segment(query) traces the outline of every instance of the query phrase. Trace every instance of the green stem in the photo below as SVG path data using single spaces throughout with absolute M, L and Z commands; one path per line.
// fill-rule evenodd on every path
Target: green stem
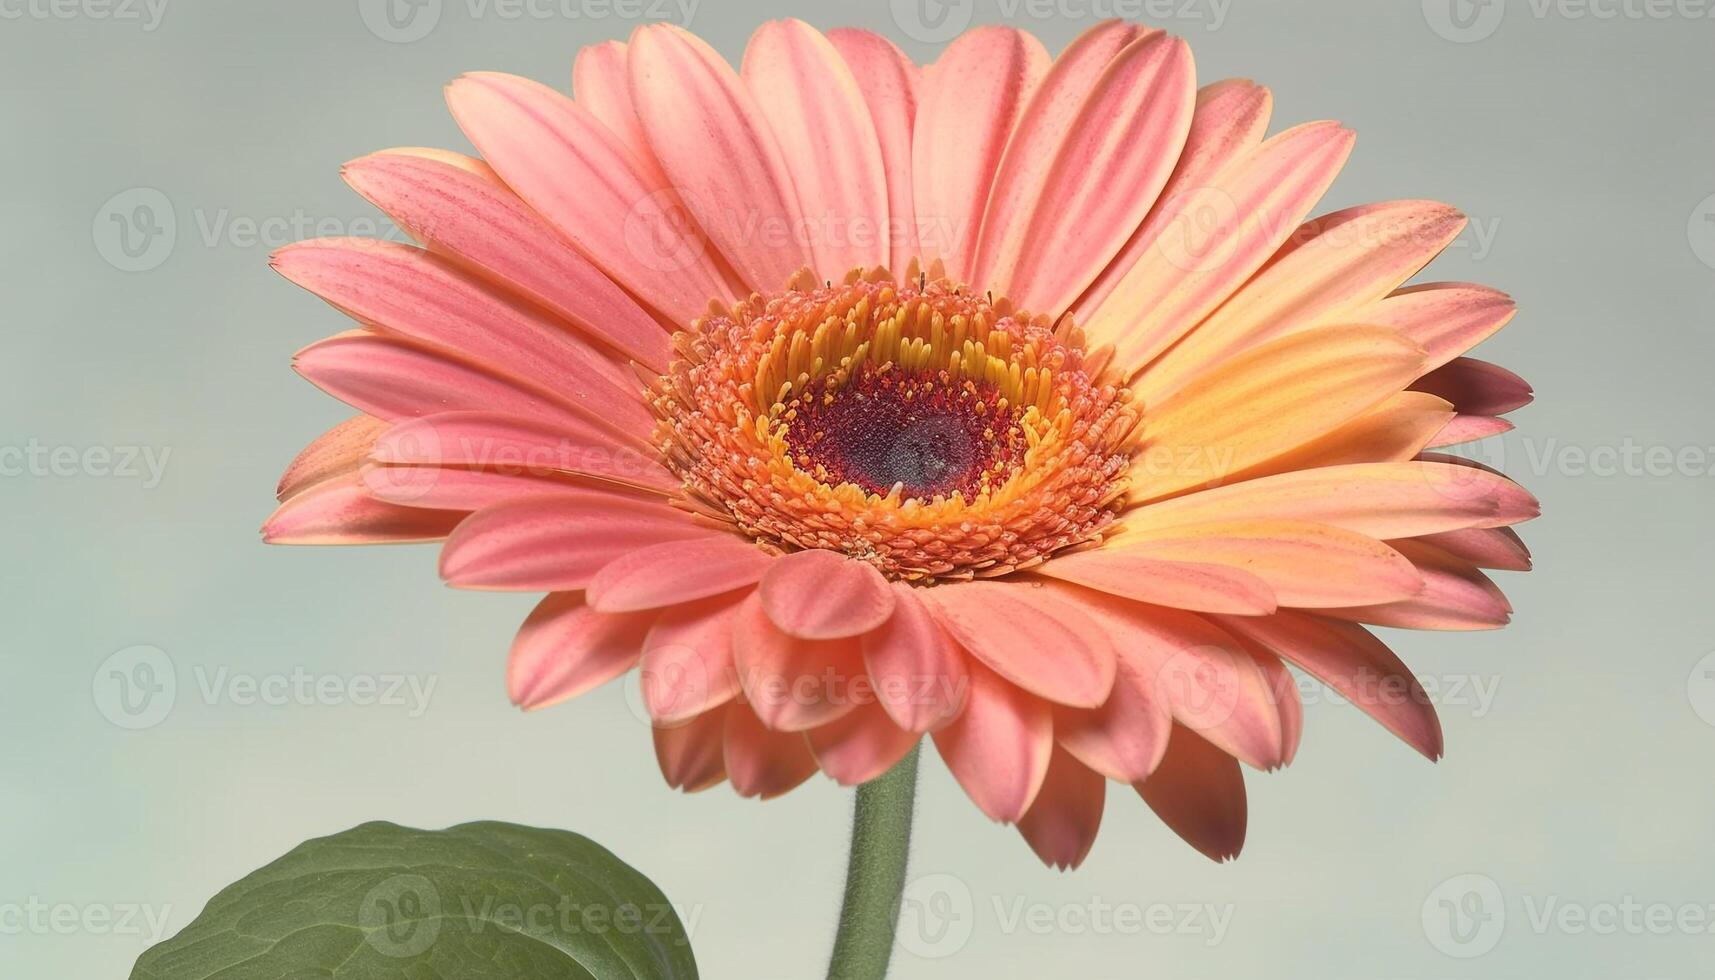
M 892 952 L 906 876 L 917 777 L 919 748 L 915 747 L 886 774 L 858 788 L 845 894 L 827 980 L 884 980 Z

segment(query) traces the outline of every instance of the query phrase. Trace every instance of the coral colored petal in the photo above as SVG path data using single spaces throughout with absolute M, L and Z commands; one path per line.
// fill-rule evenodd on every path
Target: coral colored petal
M 658 462 L 654 452 L 634 446 L 591 423 L 577 424 L 551 424 L 534 419 L 487 412 L 446 412 L 400 422 L 376 440 L 370 456 L 376 462 L 401 465 L 479 467 L 503 473 L 542 477 L 574 474 L 661 492 L 678 491 L 681 482 Z
M 346 182 L 435 252 L 450 255 L 475 272 L 542 305 L 626 356 L 658 372 L 664 370 L 670 356 L 668 332 L 590 261 L 569 246 L 480 160 L 443 151 L 404 149 L 374 154 L 346 164 L 341 173 Z
M 573 592 L 549 594 L 527 618 L 512 644 L 507 671 L 507 686 L 512 702 L 526 709 L 536 709 L 573 698 L 629 671 L 638 661 L 641 645 L 653 618 L 651 614 L 604 615 L 589 608 L 580 594 Z
M 893 612 L 896 597 L 875 566 L 826 550 L 808 550 L 787 555 L 773 562 L 760 582 L 759 592 L 764 610 L 779 629 L 795 637 L 812 640 L 835 639 L 863 634 L 882 625 Z
M 1062 55 L 1037 91 L 1009 145 L 989 203 L 974 280 L 990 284 L 1027 308 L 1056 314 L 1070 306 L 1136 231 L 1168 180 L 1190 127 L 1196 96 L 1192 56 L 1184 41 L 1157 32 L 1143 35 L 1134 26 L 1115 23 L 1090 30 Z M 1110 56 L 1112 35 L 1135 38 Z
M 971 654 L 1009 681 L 1051 702 L 1077 707 L 1093 707 L 1106 701 L 1115 678 L 1115 649 L 1104 633 L 1079 607 L 1037 584 L 979 581 L 938 586 L 925 591 L 923 598 L 934 609 L 943 625 Z
M 1157 688 L 1160 671 L 1122 647 L 1118 661 L 1115 684 L 1110 699 L 1098 708 L 1086 710 L 1056 708 L 1054 726 L 1056 742 L 1086 766 L 1111 779 L 1133 784 L 1147 777 L 1159 763 L 1165 751 L 1172 722 L 1172 710 L 1168 692 Z M 1127 639 L 1121 632 L 1116 637 Z
M 1513 431 L 1515 424 L 1504 418 L 1476 415 L 1459 415 L 1446 425 L 1429 444 L 1429 448 L 1441 448 L 1479 441 Z
M 665 728 L 655 728 L 653 734 L 657 760 L 664 778 L 670 787 L 692 793 L 717 785 L 726 778 L 723 746 L 727 709 L 723 707 L 698 716 L 683 724 Z
M 885 774 L 919 742 L 921 734 L 900 729 L 879 705 L 871 704 L 862 706 L 829 724 L 811 729 L 807 733 L 810 748 L 822 770 L 842 785 L 855 787 Z
M 730 701 L 740 689 L 733 651 L 733 620 L 741 599 L 723 596 L 664 609 L 645 638 L 640 669 L 642 701 L 657 726 L 674 726 Z
M 426 466 L 393 466 L 370 463 L 363 466 L 360 472 L 365 489 L 378 499 L 406 506 L 470 512 L 510 500 L 538 496 L 587 492 L 587 487 L 562 478 L 546 475 Z
M 611 612 L 663 607 L 718 595 L 755 584 L 775 559 L 747 540 L 731 534 L 705 531 L 694 538 L 639 548 L 605 565 L 588 583 L 590 605 Z
M 297 352 L 292 365 L 298 373 L 324 391 L 366 413 L 391 421 L 450 411 L 478 410 L 530 417 L 570 425 L 587 424 L 585 415 L 557 397 L 474 365 L 438 349 L 364 331 L 352 331 L 319 341 Z
M 262 525 L 262 539 L 269 544 L 337 545 L 424 542 L 445 538 L 466 515 L 463 511 L 428 510 L 385 502 L 372 497 L 363 485 L 360 475 L 354 472 L 336 476 L 292 493 Z
M 1158 502 L 1132 511 L 1126 518 L 1126 527 L 1134 532 L 1233 519 L 1303 521 L 1330 525 L 1379 539 L 1410 537 L 1469 527 L 1487 527 L 1516 523 L 1533 517 L 1541 510 L 1534 497 L 1511 480 L 1484 470 L 1427 461 L 1343 465 L 1275 475 Z
M 1148 405 L 1160 400 L 1240 351 L 1313 326 L 1353 322 L 1350 315 L 1384 296 L 1422 268 L 1458 236 L 1467 221 L 1456 209 L 1431 201 L 1396 201 L 1347 209 L 1315 219 L 1293 233 L 1288 244 L 1269 264 L 1178 344 L 1153 363 L 1134 388 Z
M 1428 354 L 1425 368 L 1434 369 L 1464 353 L 1505 326 L 1516 314 L 1516 304 L 1509 296 L 1490 287 L 1466 283 L 1425 283 L 1404 288 L 1353 314 L 1354 321 L 1392 328 L 1424 347 Z
M 724 761 L 728 776 L 734 788 L 741 796 L 768 799 L 780 796 L 801 784 L 817 771 L 817 765 L 804 734 L 795 732 L 780 732 L 769 729 L 743 704 L 735 704 L 727 707 L 724 731 Z
M 951 279 L 967 280 L 987 200 L 1010 135 L 1052 60 L 1039 41 L 1030 34 L 1007 27 L 985 26 L 970 31 L 951 42 L 925 76 L 914 129 L 912 158 L 915 211 L 925 259 L 942 259 Z
M 1283 612 L 1271 617 L 1252 618 L 1224 617 L 1220 620 L 1228 629 L 1268 649 L 1322 681 L 1432 761 L 1441 757 L 1443 746 L 1441 729 L 1433 705 L 1413 675 L 1385 645 L 1360 626 L 1305 613 Z
M 1173 203 L 1178 196 L 1204 186 L 1234 160 L 1251 151 L 1262 141 L 1272 111 L 1272 97 L 1268 89 L 1246 79 L 1227 79 L 1207 85 L 1198 91 L 1191 125 L 1174 170 L 1149 215 L 1073 309 L 1075 318 L 1082 323 L 1089 311 L 1097 309 L 1158 237 L 1160 225 L 1173 213 Z
M 891 41 L 874 32 L 842 27 L 829 32 L 827 37 L 849 66 L 869 110 L 887 184 L 889 223 L 883 230 L 889 246 L 889 267 L 902 275 L 910 260 L 918 255 L 917 234 L 912 181 L 912 133 L 916 113 L 920 70 Z
M 1372 409 L 1327 433 L 1287 453 L 1272 458 L 1235 477 L 1241 479 L 1358 463 L 1401 462 L 1415 458 L 1456 415 L 1449 403 L 1436 396 L 1409 390 L 1396 393 Z
M 1218 482 L 1327 433 L 1395 394 L 1419 375 L 1422 351 L 1390 331 L 1364 327 L 1331 327 L 1305 331 L 1262 345 L 1224 363 L 1153 409 L 1145 430 L 1148 446 L 1134 465 L 1133 501 L 1156 499 L 1203 484 Z M 1173 467 L 1155 465 L 1163 459 L 1180 461 Z
M 1056 747 L 1042 787 L 1030 809 L 1018 820 L 1018 829 L 1037 856 L 1047 865 L 1064 870 L 1076 869 L 1088 855 L 1098 833 L 1105 801 L 1105 779 L 1062 750 Z
M 1165 560 L 1226 565 L 1250 572 L 1270 585 L 1281 605 L 1310 608 L 1365 605 L 1408 598 L 1422 589 L 1422 578 L 1402 555 L 1377 539 L 1328 525 L 1286 520 L 1241 520 L 1159 529 L 1138 529 L 1124 534 L 1105 547 Z
M 853 638 L 820 641 L 799 639 L 781 631 L 770 621 L 760 595 L 752 594 L 741 604 L 732 621 L 732 639 L 739 679 L 753 712 L 770 728 L 785 731 L 800 731 L 830 723 L 855 709 L 870 696 L 859 643 Z
M 884 624 L 862 637 L 861 644 L 872 685 L 881 706 L 905 730 L 921 733 L 943 726 L 961 713 L 969 690 L 965 656 L 918 596 L 918 590 L 902 583 L 891 584 L 896 600 L 892 615 Z
M 786 19 L 764 23 L 752 36 L 743 58 L 742 77 L 780 146 L 801 210 L 814 234 L 809 244 L 821 279 L 839 278 L 852 269 L 886 266 L 890 256 L 885 232 L 889 219 L 888 188 L 876 131 L 859 85 L 837 49 L 814 28 L 800 20 Z
M 440 574 L 452 585 L 465 588 L 534 591 L 565 591 L 584 589 L 604 566 L 647 546 L 670 542 L 684 549 L 696 541 L 725 535 L 694 525 L 686 514 L 645 498 L 588 489 L 575 497 L 563 494 L 505 502 L 472 514 L 451 536 L 441 553 Z
M 728 296 L 732 291 L 700 232 L 683 221 L 684 205 L 672 189 L 585 108 L 547 86 L 514 76 L 487 72 L 464 75 L 447 88 L 447 102 L 461 129 L 509 187 L 617 283 L 677 323 L 688 323 L 704 313 L 711 298 Z
M 1188 729 L 1176 725 L 1162 764 L 1150 778 L 1135 787 L 1146 803 L 1167 826 L 1206 857 L 1219 862 L 1236 858 L 1242 849 L 1246 835 L 1247 805 L 1242 773 L 1235 761 Z
M 1529 571 L 1533 564 L 1529 550 L 1517 533 L 1509 527 L 1492 528 L 1471 528 L 1425 535 L 1418 539 L 1481 568 L 1517 571 Z
M 1140 257 L 1101 303 L 1088 311 L 1082 323 L 1092 346 L 1115 344 L 1117 363 L 1137 371 L 1185 334 L 1263 265 L 1331 184 L 1349 154 L 1354 136 L 1334 123 L 1320 121 L 1283 131 L 1232 162 L 1206 182 L 1186 189 L 1160 206 L 1148 220 L 1151 236 Z
M 1431 545 L 1414 540 L 1393 541 L 1393 546 L 1414 563 L 1425 580 L 1425 587 L 1417 596 L 1385 605 L 1327 610 L 1324 614 L 1353 621 L 1398 628 L 1428 630 L 1487 630 L 1500 628 L 1510 622 L 1512 607 L 1499 588 L 1472 564 Z
M 627 46 L 624 42 L 615 40 L 583 47 L 575 58 L 573 70 L 573 99 L 594 117 L 639 161 L 652 171 L 659 171 L 631 98 Z
M 730 66 L 705 42 L 679 27 L 652 23 L 634 31 L 629 50 L 631 94 L 652 150 L 691 214 L 747 285 L 763 292 L 779 289 L 801 268 L 812 262 L 812 254 L 801 239 L 802 217 L 787 161 L 760 108 Z
M 1413 390 L 1425 392 L 1444 398 L 1462 414 L 1496 416 L 1503 415 L 1529 404 L 1533 398 L 1532 388 L 1522 377 L 1500 366 L 1474 358 L 1460 357 L 1427 374 L 1412 385 Z
M 276 252 L 271 263 L 284 276 L 366 324 L 378 324 L 382 333 L 394 333 L 452 351 L 471 363 L 554 392 L 621 431 L 646 437 L 654 421 L 641 396 L 642 385 L 609 358 L 556 323 L 510 302 L 426 251 L 394 243 L 349 239 L 324 239 L 297 243 Z
M 1105 547 L 1054 558 L 1032 569 L 1035 573 L 1141 602 L 1194 611 L 1254 615 L 1271 613 L 1278 607 L 1274 591 L 1261 577 L 1232 566 L 1151 559 L 1119 547 Z
M 370 452 L 377 438 L 389 429 L 388 422 L 366 415 L 360 415 L 340 423 L 321 435 L 298 454 L 284 472 L 278 484 L 276 493 L 277 499 L 284 500 L 301 490 L 331 478 L 355 471 Z
M 973 663 L 970 676 L 970 695 L 965 711 L 953 723 L 933 734 L 934 740 L 949 769 L 976 805 L 991 819 L 1001 822 L 1015 822 L 1029 810 L 1044 781 L 1053 749 L 1052 712 L 1048 704 L 1011 685 L 991 671 Z

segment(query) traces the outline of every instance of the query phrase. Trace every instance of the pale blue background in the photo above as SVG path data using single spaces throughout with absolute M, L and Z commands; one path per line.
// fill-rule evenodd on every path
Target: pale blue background
M 375 817 L 432 827 L 484 816 L 575 828 L 609 844 L 695 913 L 698 958 L 709 978 L 809 978 L 823 969 L 843 867 L 849 795 L 824 780 L 766 806 L 719 791 L 685 799 L 660 784 L 648 739 L 619 686 L 530 718 L 508 707 L 501 682 L 505 647 L 530 598 L 452 592 L 436 583 L 432 550 L 266 550 L 255 537 L 282 464 L 343 410 L 289 372 L 291 351 L 344 325 L 333 311 L 274 277 L 243 225 L 303 218 L 358 232 L 375 216 L 336 176 L 341 161 L 393 144 L 466 145 L 441 106 L 440 86 L 465 69 L 503 69 L 566 85 L 577 46 L 629 33 L 624 19 L 506 18 L 453 0 L 423 40 L 392 44 L 367 29 L 354 0 L 278 3 L 170 0 L 160 21 L 40 16 L 12 0 L 0 5 L 0 285 L 0 446 L 139 447 L 170 453 L 162 481 L 45 471 L 1 477 L 0 978 L 120 977 L 150 940 L 136 930 L 7 928 L 5 911 L 36 901 L 87 911 L 146 905 L 179 929 L 216 889 L 302 840 Z M 1495 693 L 1486 706 L 1465 691 L 1443 707 L 1450 757 L 1432 767 L 1348 707 L 1312 703 L 1303 752 L 1288 772 L 1252 779 L 1251 839 L 1238 864 L 1216 867 L 1177 842 L 1129 792 L 1115 791 L 1091 861 L 1074 875 L 1045 871 L 1011 830 L 986 823 L 934 759 L 927 764 L 915 858 L 971 935 L 898 960 L 899 978 L 1061 977 L 1430 980 L 1445 978 L 1696 979 L 1715 969 L 1715 934 L 1600 935 L 1532 924 L 1532 909 L 1622 902 L 1707 908 L 1715 901 L 1715 726 L 1715 677 L 1692 670 L 1715 647 L 1710 466 L 1659 476 L 1581 474 L 1574 454 L 1608 446 L 1709 447 L 1715 274 L 1715 125 L 1715 19 L 1574 16 L 1579 6 L 1478 6 L 1463 35 L 1412 2 L 1239 3 L 1218 12 L 1207 0 L 1124 5 L 1190 38 L 1204 79 L 1247 74 L 1276 88 L 1277 125 L 1334 116 L 1359 130 L 1358 150 L 1326 206 L 1416 195 L 1465 206 L 1477 227 L 1433 267 L 1434 278 L 1488 281 L 1516 293 L 1524 313 L 1485 353 L 1529 375 L 1540 395 L 1504 447 L 1508 464 L 1542 496 L 1548 517 L 1527 530 L 1540 570 L 1505 578 L 1519 621 L 1502 634 L 1397 637 L 1404 657 L 1431 679 L 1475 678 Z M 198 692 L 198 670 L 245 674 L 418 675 L 437 684 L 426 713 L 387 706 L 248 706 Z M 1018 900 L 1068 914 L 1102 904 L 1214 903 L 1232 912 L 1225 935 L 1005 928 Z M 138 643 L 167 651 L 180 683 L 172 712 L 154 728 L 128 732 L 98 711 L 98 664 Z M 702 0 L 690 23 L 735 59 L 759 19 L 804 10 L 819 25 L 877 27 L 928 58 L 882 3 Z M 176 242 L 151 271 L 122 272 L 101 255 L 115 244 L 104 202 L 134 187 L 160 191 L 177 223 Z M 1452 959 L 1431 894 L 1442 881 L 1469 873 L 1493 879 L 1507 923 L 1486 955 Z M 981 0 L 940 13 L 989 22 L 1011 8 L 1056 49 L 1091 21 Z

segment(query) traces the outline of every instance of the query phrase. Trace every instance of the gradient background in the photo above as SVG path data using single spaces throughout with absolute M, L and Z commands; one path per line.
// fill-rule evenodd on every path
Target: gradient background
M 683 22 L 685 8 L 646 0 L 593 0 L 509 18 L 498 0 L 443 0 L 395 32 L 357 0 L 262 3 L 167 0 L 162 17 L 106 0 L 0 0 L 0 264 L 6 344 L 0 360 L 0 447 L 145 448 L 168 459 L 161 481 L 107 474 L 96 456 L 0 476 L 4 650 L 0 683 L 0 977 L 121 977 L 151 936 L 94 921 L 146 906 L 177 931 L 217 889 L 306 839 L 378 817 L 428 827 L 485 817 L 572 828 L 598 839 L 654 878 L 687 913 L 705 977 L 799 979 L 822 975 L 841 884 L 850 795 L 824 779 L 764 806 L 723 789 L 687 799 L 666 789 L 622 685 L 528 718 L 509 707 L 501 682 L 506 646 L 534 597 L 456 593 L 437 584 L 432 549 L 267 550 L 255 535 L 282 465 L 345 410 L 292 375 L 289 354 L 345 321 L 266 269 L 270 247 L 319 233 L 372 233 L 378 217 L 337 179 L 340 162 L 393 144 L 467 146 L 442 108 L 439 87 L 463 70 L 502 69 L 566 85 L 576 47 L 629 33 L 632 10 Z M 1359 130 L 1359 150 L 1322 209 L 1393 197 L 1436 197 L 1464 207 L 1474 223 L 1431 276 L 1491 282 L 1516 294 L 1523 314 L 1481 353 L 1527 374 L 1539 392 L 1514 435 L 1481 448 L 1541 494 L 1547 516 L 1527 530 L 1539 571 L 1504 577 L 1518 622 L 1494 635 L 1393 635 L 1397 650 L 1440 690 L 1449 757 L 1432 767 L 1347 705 L 1311 702 L 1303 752 L 1289 772 L 1252 778 L 1250 841 L 1238 864 L 1212 865 L 1176 840 L 1127 789 L 1111 787 L 1103 834 L 1081 872 L 1045 871 L 1011 829 L 988 824 L 931 754 L 925 765 L 914 860 L 916 908 L 894 975 L 903 979 L 1026 976 L 1416 980 L 1521 977 L 1691 980 L 1715 969 L 1715 659 L 1712 464 L 1711 320 L 1715 318 L 1715 4 L 1578 3 L 1236 3 L 1189 0 L 901 3 L 701 0 L 689 23 L 734 60 L 758 20 L 788 14 L 879 29 L 928 60 L 937 27 L 1012 18 L 1055 49 L 1109 11 L 1153 21 L 1191 39 L 1203 80 L 1245 74 L 1275 87 L 1275 127 L 1330 116 Z M 426 712 L 395 705 L 251 705 L 200 690 L 223 667 L 231 675 L 410 676 L 436 684 Z M 138 644 L 163 650 L 178 691 L 154 726 L 130 731 L 108 721 L 119 695 L 109 657 Z M 1218 938 L 1208 916 L 1158 932 L 1089 911 L 1207 903 L 1229 920 Z M 1608 935 L 1542 913 L 1595 913 L 1629 901 L 1685 919 L 1654 935 L 1641 911 Z M 1580 460 L 1633 447 L 1692 452 L 1665 470 L 1593 473 Z M 17 918 L 27 904 L 72 908 L 82 923 L 59 929 Z M 1040 907 L 1058 926 L 1017 925 L 1014 911 Z M 140 226 L 136 206 L 166 201 Z

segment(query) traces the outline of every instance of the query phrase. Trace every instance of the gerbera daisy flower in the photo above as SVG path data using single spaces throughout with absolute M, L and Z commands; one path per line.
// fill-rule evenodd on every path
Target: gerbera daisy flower
M 578 54 L 572 95 L 508 74 L 472 73 L 447 88 L 451 112 L 481 158 L 432 149 L 387 150 L 346 165 L 346 180 L 423 244 L 324 239 L 282 249 L 274 267 L 360 324 L 297 353 L 296 370 L 361 413 L 313 442 L 286 471 L 265 539 L 307 545 L 441 540 L 440 573 L 455 587 L 547 593 L 513 641 L 507 682 L 518 704 L 538 709 L 640 668 L 662 774 L 673 787 L 775 797 L 820 771 L 847 785 L 868 783 L 908 756 L 926 733 L 982 813 L 1015 825 L 1044 862 L 1075 867 L 1095 839 L 1110 782 L 1133 788 L 1173 830 L 1212 859 L 1237 855 L 1247 822 L 1241 765 L 1269 771 L 1293 760 L 1303 717 L 1289 663 L 1341 693 L 1426 757 L 1440 756 L 1442 734 L 1424 691 L 1369 626 L 1458 631 L 1502 626 L 1511 608 L 1482 569 L 1526 569 L 1530 560 L 1511 526 L 1538 514 L 1535 500 L 1505 476 L 1434 450 L 1500 431 L 1530 388 L 1500 367 L 1461 356 L 1513 316 L 1508 296 L 1464 282 L 1405 286 L 1465 225 L 1451 206 L 1406 199 L 1307 218 L 1348 158 L 1353 133 L 1326 121 L 1269 134 L 1270 92 L 1242 78 L 1198 86 L 1185 42 L 1128 22 L 1096 25 L 1053 59 L 1031 34 L 998 26 L 969 31 L 923 68 L 879 35 L 787 20 L 761 26 L 736 70 L 689 32 L 658 24 Z

